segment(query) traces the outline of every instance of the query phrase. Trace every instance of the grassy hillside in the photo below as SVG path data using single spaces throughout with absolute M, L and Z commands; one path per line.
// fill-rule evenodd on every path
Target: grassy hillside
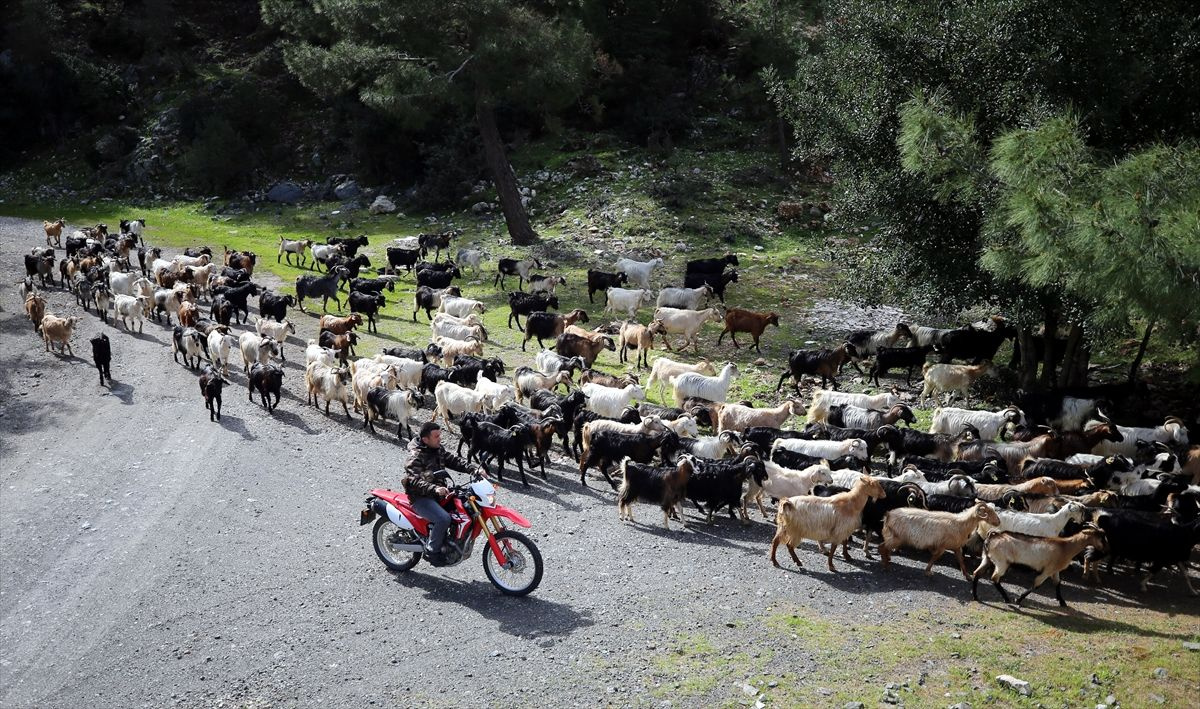
M 728 338 L 717 347 L 718 325 L 706 325 L 698 354 L 718 364 L 733 360 L 741 369 L 732 396 L 766 404 L 777 403 L 787 392 L 774 393 L 789 349 L 832 344 L 854 324 L 852 306 L 830 298 L 838 267 L 834 265 L 844 244 L 862 235 L 826 227 L 823 218 L 806 214 L 796 221 L 782 221 L 776 213 L 779 202 L 821 203 L 830 186 L 789 181 L 772 167 L 775 155 L 734 149 L 676 149 L 665 159 L 608 139 L 593 139 L 586 149 L 566 150 L 559 140 L 529 144 L 514 156 L 520 182 L 534 191 L 530 212 L 543 242 L 532 248 L 550 273 L 565 275 L 568 284 L 559 291 L 564 310 L 583 306 L 591 316 L 590 327 L 619 318 L 586 301 L 586 269 L 607 267 L 619 256 L 663 257 L 667 266 L 655 274 L 654 285 L 680 285 L 685 260 L 733 251 L 740 256 L 739 281 L 728 286 L 729 305 L 780 313 L 781 328 L 765 333 L 761 355 L 734 348 Z M 465 295 L 487 302 L 488 355 L 499 355 L 514 367 L 528 362 L 536 352 L 536 343 L 522 356 L 519 331 L 507 329 L 507 294 L 491 284 L 496 258 L 526 253 L 510 245 L 499 210 L 476 213 L 470 205 L 497 202 L 493 192 L 480 188 L 462 202 L 462 209 L 445 213 L 370 215 L 367 198 L 346 204 L 322 203 L 291 207 L 262 202 L 237 201 L 125 203 L 104 198 L 70 203 L 43 200 L 24 174 L 14 197 L 0 204 L 0 213 L 37 219 L 62 216 L 73 226 L 103 222 L 115 226 L 121 218 L 146 217 L 149 242 L 175 247 L 206 245 L 257 252 L 261 266 L 281 278 L 286 293 L 303 270 L 276 262 L 277 240 L 367 234 L 372 242 L 364 251 L 377 269 L 386 265 L 385 246 L 394 238 L 451 228 L 462 229 L 463 237 L 451 249 L 477 245 L 490 255 L 482 274 L 468 274 L 462 285 Z M 412 322 L 412 280 L 388 294 L 379 338 L 369 337 L 359 353 L 369 354 L 396 343 L 424 344 L 429 332 L 423 313 Z M 1196 354 L 1155 339 L 1147 358 L 1147 369 L 1173 384 L 1197 376 Z M 1137 344 L 1131 340 L 1099 351 L 1094 360 L 1117 375 Z M 614 352 L 600 356 L 599 368 L 622 372 Z M 844 380 L 851 388 L 862 389 L 849 368 Z M 883 382 L 905 390 L 903 378 Z M 638 313 L 646 323 L 650 308 Z M 998 359 L 1007 362 L 1007 347 Z M 819 314 L 811 308 L 822 300 Z
M 734 151 L 677 151 L 668 159 L 652 163 L 637 151 L 619 148 L 589 152 L 603 167 L 597 176 L 578 176 L 570 166 L 583 154 L 558 153 L 536 145 L 519 157 L 522 182 L 536 190 L 532 213 L 543 242 L 531 250 L 544 262 L 545 271 L 564 275 L 568 284 L 558 292 L 564 308 L 583 307 L 590 312 L 592 327 L 618 318 L 587 302 L 585 270 L 605 267 L 620 256 L 663 257 L 667 265 L 654 276 L 656 285 L 681 284 L 684 260 L 730 251 L 740 254 L 739 281 L 729 286 L 726 298 L 731 305 L 780 312 L 782 327 L 763 336 L 764 367 L 747 366 L 758 356 L 736 351 L 727 337 L 719 348 L 714 344 L 721 327 L 708 325 L 702 337 L 700 354 L 718 362 L 733 360 L 741 367 L 737 396 L 770 401 L 788 350 L 813 340 L 815 332 L 803 316 L 813 301 L 825 294 L 831 267 L 822 260 L 828 236 L 811 217 L 802 224 L 781 223 L 774 214 L 780 200 L 820 201 L 819 186 L 790 187 L 767 167 L 774 156 Z M 256 252 L 261 266 L 279 276 L 287 293 L 298 274 L 310 272 L 275 261 L 279 237 L 323 240 L 332 235 L 368 235 L 372 243 L 365 250 L 374 268 L 386 265 L 385 246 L 393 238 L 450 228 L 462 229 L 463 237 L 455 247 L 479 246 L 491 257 L 481 274 L 466 274 L 464 293 L 488 303 L 485 323 L 492 338 L 487 351 L 520 365 L 520 332 L 507 329 L 507 294 L 491 284 L 496 258 L 524 253 L 510 245 L 499 213 L 476 214 L 469 209 L 450 214 L 369 215 L 363 199 L 358 206 L 329 203 L 291 207 L 262 203 L 171 203 L 131 204 L 100 198 L 87 204 L 10 202 L 0 205 L 0 213 L 37 219 L 62 216 L 72 225 L 107 223 L 113 226 L 122 218 L 145 217 L 148 241 L 173 247 L 206 245 Z M 396 342 L 425 343 L 429 332 L 423 313 L 412 323 L 412 282 L 391 293 L 379 327 L 381 337 L 359 351 L 369 353 Z M 600 367 L 617 371 L 616 355 L 603 355 Z M 495 196 L 484 192 L 470 199 L 495 203 Z M 646 322 L 650 311 L 638 314 Z

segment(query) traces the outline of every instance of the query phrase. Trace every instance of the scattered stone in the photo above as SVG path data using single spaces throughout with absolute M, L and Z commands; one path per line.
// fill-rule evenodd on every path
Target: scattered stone
M 1006 674 L 996 676 L 996 681 L 1001 685 L 1024 696 L 1031 696 L 1032 693 L 1030 684 L 1027 682 Z
M 1182 646 L 1189 651 L 1200 651 L 1200 643 L 1194 642 L 1189 642 L 1185 641 Z
M 1165 704 L 1166 700 L 1163 696 L 1151 693 L 1149 696 L 1150 701 L 1156 704 Z
M 865 709 L 865 706 L 863 702 L 855 701 L 847 702 L 844 706 L 843 704 L 843 709 Z
M 378 195 L 370 206 L 368 211 L 373 215 L 382 214 L 390 214 L 397 211 L 397 205 L 385 195 Z
M 471 211 L 475 214 L 482 214 L 491 210 L 492 206 L 491 204 L 485 201 L 481 201 L 476 203 L 471 206 Z
M 950 706 L 949 709 L 972 709 L 970 703 L 966 702 L 960 702 Z
M 279 203 L 293 204 L 299 201 L 303 197 L 304 193 L 303 189 L 298 185 L 292 182 L 285 181 L 278 183 L 271 187 L 266 196 L 268 201 Z
M 817 688 L 817 692 L 823 696 L 830 696 L 834 693 L 831 689 L 822 687 Z
M 753 247 L 756 252 L 760 252 L 765 251 L 765 248 L 761 245 L 756 245 Z
M 1111 706 L 1118 704 L 1116 695 L 1110 694 L 1105 698 L 1105 703 Z
M 744 683 L 741 687 L 742 692 L 748 696 L 755 696 L 758 694 L 758 690 L 750 684 Z
M 1157 679 L 1166 679 L 1168 676 L 1168 671 L 1164 668 L 1160 667 L 1153 670 L 1153 676 Z
M 763 367 L 768 365 L 767 361 L 763 358 L 760 357 L 754 361 L 754 366 Z

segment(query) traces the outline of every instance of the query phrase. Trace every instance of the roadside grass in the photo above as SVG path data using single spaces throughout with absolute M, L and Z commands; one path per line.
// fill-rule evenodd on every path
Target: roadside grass
M 1089 706 L 1104 702 L 1111 693 L 1125 706 L 1191 706 L 1200 690 L 1200 654 L 1182 645 L 1200 639 L 1200 627 L 1191 616 L 1075 600 L 1072 609 L 1060 612 L 1051 597 L 1035 595 L 1021 613 L 974 604 L 948 605 L 943 610 L 906 613 L 902 620 L 887 624 L 833 620 L 813 607 L 784 605 L 757 619 L 767 636 L 755 644 L 759 651 L 747 654 L 737 642 L 725 643 L 704 635 L 682 634 L 650 657 L 653 670 L 645 681 L 651 694 L 712 706 L 746 705 L 749 684 L 769 706 L 839 706 L 859 700 L 869 706 L 883 701 L 889 684 L 898 701 L 914 706 L 942 706 L 965 701 L 976 705 L 1027 706 Z M 1027 698 L 999 685 L 994 677 L 1005 673 L 1030 682 L 1033 693 Z M 785 649 L 792 663 L 780 666 L 773 658 Z M 820 668 L 809 675 L 802 670 L 804 663 Z

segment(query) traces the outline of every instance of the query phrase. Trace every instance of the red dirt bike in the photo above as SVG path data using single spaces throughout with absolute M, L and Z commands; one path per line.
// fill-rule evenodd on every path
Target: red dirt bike
M 476 473 L 467 484 L 451 487 L 451 524 L 447 537 L 448 552 L 444 566 L 456 565 L 470 556 L 476 539 L 484 535 L 483 567 L 488 579 L 505 595 L 524 596 L 538 587 L 543 574 L 543 561 L 537 546 L 525 535 L 505 527 L 505 518 L 527 529 L 532 524 L 516 511 L 495 503 L 496 489 L 486 477 Z M 366 525 L 378 516 L 373 531 L 374 549 L 384 564 L 393 571 L 405 572 L 413 568 L 429 550 L 429 523 L 414 510 L 406 494 L 388 489 L 372 489 L 360 514 L 360 525 Z

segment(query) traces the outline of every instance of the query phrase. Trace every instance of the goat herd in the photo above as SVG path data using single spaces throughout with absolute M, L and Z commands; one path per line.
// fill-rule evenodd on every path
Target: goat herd
M 1150 565 L 1141 587 L 1163 566 L 1175 566 L 1194 595 L 1186 567 L 1200 534 L 1200 446 L 1190 446 L 1185 422 L 1171 416 L 1154 429 L 1118 426 L 1105 415 L 1120 392 L 1105 386 L 1033 394 L 999 411 L 938 407 L 928 433 L 912 429 L 915 413 L 895 392 L 872 395 L 837 391 L 837 376 L 845 364 L 869 364 L 871 381 L 895 368 L 923 374 L 921 401 L 947 393 L 968 399 L 971 384 L 990 370 L 997 351 L 1014 333 L 1001 317 L 949 330 L 899 323 L 890 330 L 853 332 L 834 348 L 791 351 L 776 390 L 791 376 L 798 397 L 802 376 L 821 377 L 807 410 L 794 398 L 771 408 L 727 400 L 738 366 L 647 357 L 656 337 L 672 352 L 671 335 L 699 355 L 698 336 L 706 322 L 724 322 L 723 336 L 749 333 L 756 349 L 767 325 L 779 326 L 778 315 L 724 306 L 727 285 L 737 281 L 737 255 L 688 261 L 682 286 L 650 290 L 650 278 L 664 260 L 618 259 L 606 270 L 587 271 L 588 300 L 626 318 L 589 331 L 584 308 L 561 312 L 556 289 L 566 278 L 534 273 L 543 266 L 536 258 L 498 259 L 494 287 L 516 276 L 519 290 L 508 293 L 509 323 L 523 330 L 522 351 L 532 338 L 544 349 L 503 382 L 508 365 L 498 357 L 485 358 L 484 302 L 468 298 L 451 282 L 469 268 L 478 273 L 485 255 L 477 249 L 458 249 L 454 260 L 440 261 L 456 232 L 398 239 L 386 249 L 388 265 L 374 279 L 359 276 L 370 264 L 366 237 L 330 238 L 326 244 L 280 239 L 277 259 L 325 273 L 298 276 L 295 296 L 273 292 L 251 281 L 258 256 L 225 248 L 220 268 L 210 248 L 189 249 L 169 260 L 143 240 L 144 220 L 123 220 L 116 236 L 102 224 L 66 236 L 64 258 L 56 264 L 65 223 L 45 222 L 46 243 L 24 256 L 27 276 L 21 288 L 26 312 L 47 346 L 66 350 L 79 318 L 50 314 L 38 287 L 54 286 L 55 271 L 82 307 L 140 330 L 149 316 L 172 327 L 172 357 L 201 372 L 198 384 L 211 420 L 219 420 L 233 350 L 239 352 L 251 402 L 256 392 L 268 413 L 279 404 L 286 337 L 296 332 L 287 311 L 316 296 L 341 308 L 344 288 L 350 316 L 321 315 L 319 336 L 305 350 L 307 404 L 340 402 L 347 418 L 360 411 L 367 429 L 390 419 L 401 437 L 430 393 L 434 419 L 458 426 L 470 458 L 495 467 L 500 480 L 512 464 L 527 486 L 526 465 L 544 470 L 554 439 L 578 462 L 581 484 L 594 466 L 616 491 L 619 517 L 632 520 L 635 500 L 659 505 L 667 529 L 687 498 L 711 521 L 722 510 L 748 524 L 750 502 L 767 518 L 766 496 L 778 501 L 770 559 L 782 543 L 798 565 L 795 547 L 804 539 L 818 542 L 832 572 L 834 552 L 862 530 L 864 554 L 875 536 L 884 568 L 895 550 L 904 546 L 931 552 L 926 574 L 947 550 L 955 553 L 961 572 L 975 583 L 986 572 L 1007 601 L 999 581 L 1014 563 L 1038 572 L 1032 588 L 1059 575 L 1082 553 L 1085 576 L 1096 580 L 1098 559 Z M 369 358 L 356 358 L 359 325 L 375 331 L 376 317 L 406 275 L 415 277 L 413 322 L 424 309 L 432 337 L 424 347 L 390 347 Z M 605 349 L 650 370 L 644 389 L 635 371 L 617 377 L 591 368 Z M 109 340 L 103 333 L 90 341 L 103 385 L 112 359 Z M 674 407 L 645 403 L 647 389 L 671 387 Z M 255 328 L 234 336 L 232 326 L 249 324 L 250 296 L 260 298 Z M 973 574 L 967 569 L 963 548 L 981 550 L 982 560 Z M 656 306 L 647 325 L 636 320 L 639 309 Z M 793 416 L 808 419 L 800 429 L 783 428 Z M 209 318 L 201 317 L 199 300 L 209 300 Z

